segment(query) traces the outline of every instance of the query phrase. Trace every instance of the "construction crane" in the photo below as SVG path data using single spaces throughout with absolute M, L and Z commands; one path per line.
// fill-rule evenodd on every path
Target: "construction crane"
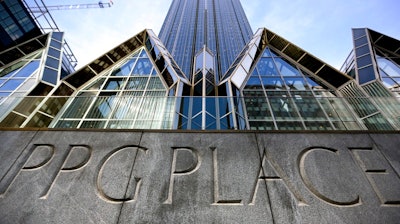
M 48 5 L 38 6 L 40 5 L 35 6 L 31 6 L 30 9 L 32 13 L 45 13 L 49 11 L 58 10 L 68 10 L 81 9 L 100 8 L 110 8 L 113 4 L 113 2 L 111 0 L 108 2 L 99 1 L 98 3 L 80 4 L 59 5 Z

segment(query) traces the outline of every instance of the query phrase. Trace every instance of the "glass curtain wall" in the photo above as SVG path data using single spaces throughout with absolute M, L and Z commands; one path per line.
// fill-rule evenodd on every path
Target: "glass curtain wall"
M 68 103 L 66 109 L 53 127 L 62 128 L 126 128 L 149 129 L 165 129 L 172 128 L 172 121 L 174 105 L 174 101 L 168 100 L 167 96 L 169 92 L 167 86 L 160 77 L 159 73 L 151 61 L 144 47 L 142 47 L 122 62 L 101 76 L 90 82 L 78 92 L 76 96 Z
M 242 91 L 244 96 L 245 106 L 249 128 L 253 130 L 332 130 L 350 128 L 360 129 L 360 128 L 354 121 L 352 114 L 339 114 L 338 111 L 347 111 L 339 108 L 346 108 L 345 104 L 341 99 L 337 98 L 331 93 L 334 91 L 329 89 L 314 78 L 286 59 L 270 48 L 266 47 L 253 70 Z
M 174 0 L 172 3 L 160 32 L 160 38 L 183 71 L 189 78 L 194 68 L 194 57 L 205 45 L 209 48 L 216 59 L 215 73 L 218 79 L 224 74 L 238 54 L 250 39 L 253 33 L 247 19 L 239 0 L 193 0 L 189 1 L 183 0 Z

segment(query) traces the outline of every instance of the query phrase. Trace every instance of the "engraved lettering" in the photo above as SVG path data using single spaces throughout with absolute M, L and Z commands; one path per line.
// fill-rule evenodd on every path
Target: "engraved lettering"
M 265 181 L 265 183 L 272 181 L 282 181 L 286 187 L 296 199 L 298 203 L 299 206 L 308 206 L 308 205 L 301 195 L 294 187 L 289 180 L 289 179 L 285 174 L 281 167 L 268 155 L 266 149 L 264 149 L 264 153 L 261 166 L 259 172 L 257 180 L 253 191 L 253 195 L 251 201 L 248 205 L 255 205 L 255 203 L 259 186 L 259 184 Z M 272 169 L 277 175 L 272 176 L 266 176 L 265 173 L 266 163 L 270 163 L 269 164 Z
M 218 168 L 217 150 L 215 147 L 211 147 L 213 160 L 213 170 L 214 190 L 214 200 L 212 205 L 243 205 L 242 201 L 241 199 L 233 200 L 228 200 L 220 199 L 219 196 L 219 187 Z
M 348 148 L 351 150 L 353 157 L 360 168 L 361 168 L 367 179 L 381 203 L 381 206 L 390 207 L 396 207 L 400 206 L 400 202 L 399 198 L 395 199 L 395 200 L 387 198 L 391 196 L 384 195 L 384 189 L 382 189 L 382 184 L 380 188 L 377 183 L 374 179 L 374 177 L 380 177 L 387 176 L 391 174 L 387 169 L 379 168 L 372 168 L 367 165 L 361 157 L 361 154 L 369 153 L 374 155 L 374 162 L 380 162 L 385 161 L 393 170 L 393 174 L 397 178 L 388 178 L 385 180 L 395 181 L 394 186 L 393 183 L 386 189 L 388 193 L 392 193 L 396 191 L 400 192 L 398 187 L 395 186 L 400 186 L 400 178 L 397 172 L 396 173 L 391 164 L 380 150 L 371 148 Z M 381 155 L 382 157 L 378 156 Z
M 92 150 L 90 146 L 84 145 L 71 145 L 66 155 L 63 159 L 63 162 L 58 171 L 54 177 L 51 183 L 44 192 L 40 199 L 47 199 L 48 196 L 57 179 L 61 172 L 72 172 L 80 169 L 84 167 L 88 162 L 91 156 L 92 152 Z M 72 153 L 79 151 L 77 150 L 82 151 L 83 154 L 79 156 L 84 159 L 77 164 L 72 165 L 74 166 L 67 166 Z
M 141 184 L 141 179 L 142 178 L 133 176 L 133 178 L 136 184 L 135 185 L 135 189 L 134 193 L 129 196 L 125 195 L 125 197 L 123 198 L 115 198 L 108 195 L 103 190 L 101 178 L 108 161 L 113 157 L 119 153 L 123 153 L 123 151 L 130 150 L 136 150 L 134 160 L 131 168 L 130 175 L 131 178 L 132 174 L 136 160 L 138 157 L 138 151 L 141 151 L 146 153 L 147 149 L 143 147 L 134 145 L 128 145 L 130 146 L 125 146 L 117 148 L 109 153 L 105 157 L 100 164 L 96 180 L 97 191 L 100 198 L 108 202 L 113 203 L 118 203 L 131 202 L 136 201 L 138 196 Z M 129 183 L 128 183 L 127 188 L 128 190 L 129 184 Z M 128 192 L 124 193 L 127 194 Z
M 325 152 L 339 154 L 338 150 L 328 148 L 320 147 L 312 147 L 305 150 L 299 155 L 298 160 L 300 174 L 303 182 L 310 192 L 316 196 L 323 201 L 329 204 L 340 207 L 352 207 L 361 205 L 361 200 L 359 196 L 358 195 L 356 199 L 350 201 L 344 202 L 339 202 L 327 197 L 319 192 L 313 185 L 305 169 L 305 160 L 309 154 L 313 153 L 315 151 L 323 151 Z
M 171 169 L 169 185 L 168 191 L 168 195 L 167 199 L 162 203 L 165 204 L 172 204 L 173 198 L 174 178 L 180 176 L 189 175 L 197 171 L 199 168 L 201 164 L 201 159 L 196 150 L 192 148 L 172 148 L 173 150 L 173 155 Z M 177 170 L 177 159 L 179 152 L 186 152 L 191 154 L 196 161 L 190 165 L 187 169 L 181 170 Z
M 45 166 L 50 162 L 54 155 L 55 149 L 54 145 L 46 144 L 34 144 L 30 149 L 23 152 L 21 156 L 21 160 L 16 162 L 16 164 L 6 173 L 5 177 L 1 180 L 0 185 L 0 198 L 3 198 L 10 188 L 19 174 L 24 171 L 31 171 L 38 170 Z M 44 158 L 40 158 L 40 154 L 45 154 Z

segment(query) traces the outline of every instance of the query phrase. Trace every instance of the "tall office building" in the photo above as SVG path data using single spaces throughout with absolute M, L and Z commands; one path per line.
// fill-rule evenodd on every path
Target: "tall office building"
M 253 34 L 249 23 L 243 10 L 239 0 L 226 1 L 208 0 L 196 0 L 192 1 L 178 0 L 173 0 L 160 32 L 159 37 L 174 58 L 185 74 L 189 77 L 195 76 L 198 66 L 194 67 L 201 53 L 206 49 L 210 52 L 210 60 L 214 60 L 214 66 L 213 71 L 217 77 L 216 82 L 226 71 Z

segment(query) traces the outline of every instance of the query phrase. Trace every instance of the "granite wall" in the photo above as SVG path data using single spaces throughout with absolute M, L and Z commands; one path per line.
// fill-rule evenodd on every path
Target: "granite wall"
M 0 135 L 0 223 L 192 223 L 353 223 L 400 223 L 400 133 L 375 134 L 371 133 L 301 133 L 195 132 L 83 131 L 1 130 Z

